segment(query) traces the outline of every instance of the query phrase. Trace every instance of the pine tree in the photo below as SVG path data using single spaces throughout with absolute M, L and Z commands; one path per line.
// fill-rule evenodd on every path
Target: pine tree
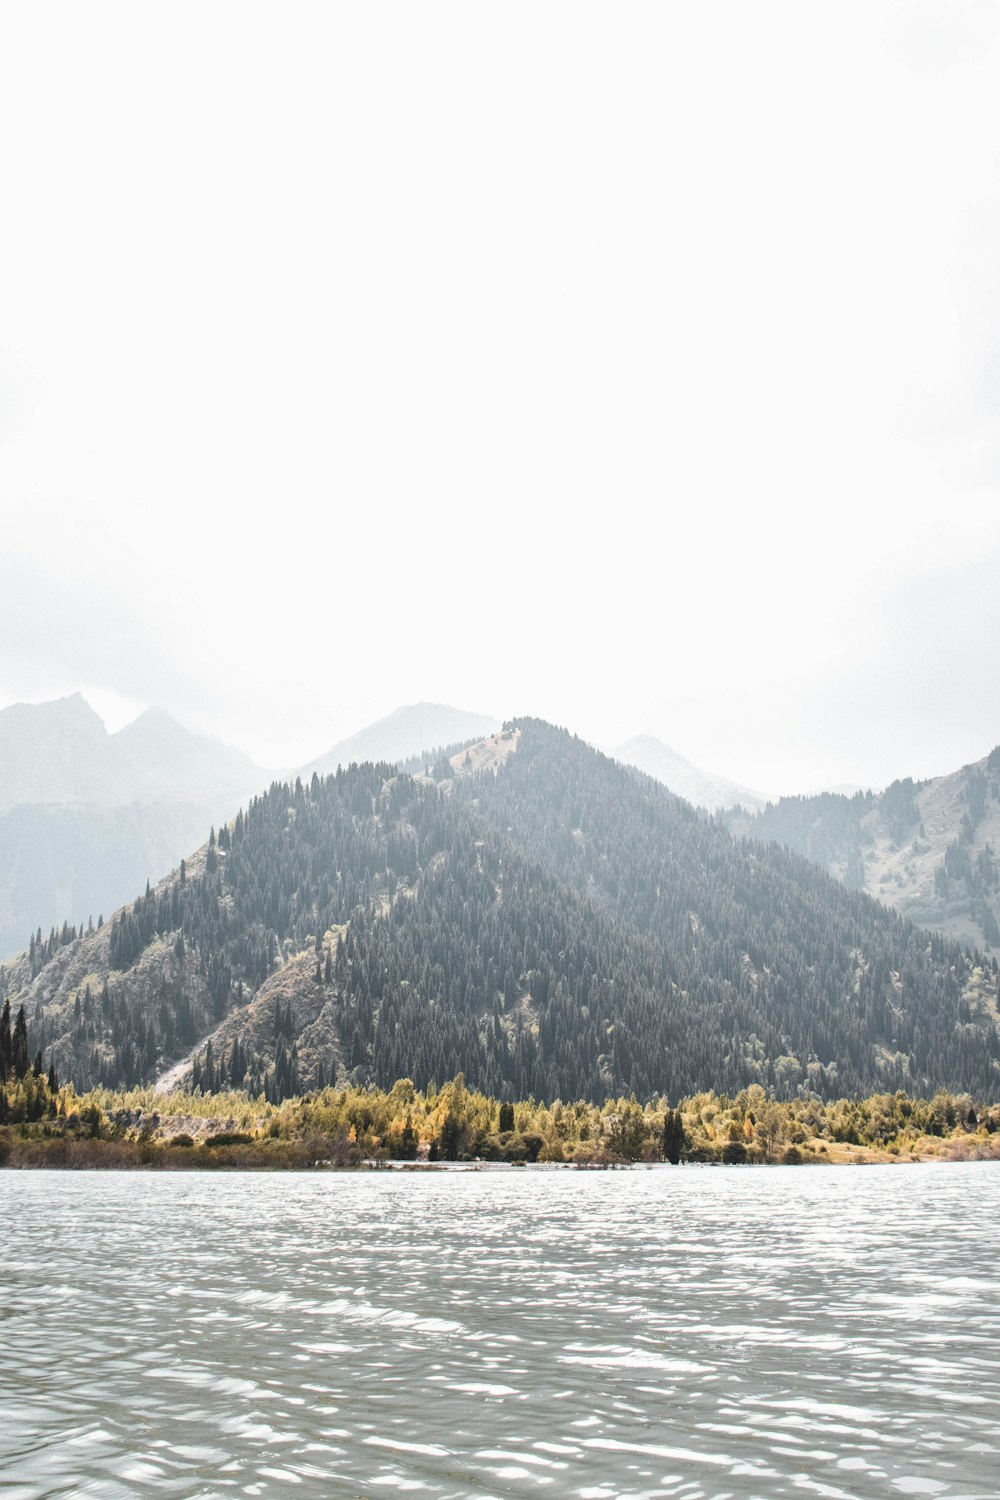
M 30 1065 L 29 1057 L 26 1018 L 23 1004 L 19 1009 L 14 1028 L 12 1039 L 12 1070 L 16 1078 L 23 1079 L 27 1073 Z
M 661 1139 L 662 1153 L 666 1160 L 675 1166 L 680 1162 L 681 1156 L 688 1143 L 680 1112 L 668 1107 L 665 1113 Z
M 10 1000 L 5 998 L 2 1013 L 0 1013 L 0 1086 L 6 1081 L 12 1070 L 13 1064 L 13 1048 L 10 1015 Z

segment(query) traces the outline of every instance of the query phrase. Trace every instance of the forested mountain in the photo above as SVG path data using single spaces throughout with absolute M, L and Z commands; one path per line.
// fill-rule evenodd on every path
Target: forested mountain
M 179 851 L 196 846 L 209 825 L 223 822 L 269 783 L 270 776 L 241 751 L 183 728 L 162 710 L 151 708 L 113 735 L 79 693 L 50 703 L 13 705 L 0 712 L 0 957 L 22 948 L 32 931 L 111 912 L 149 880 L 157 881 L 176 863 Z M 500 727 L 492 718 L 423 702 L 399 710 L 339 744 L 302 774 L 335 769 L 339 763 L 413 760 L 415 769 L 421 753 L 478 738 Z
M 785 797 L 753 816 L 738 810 L 723 816 L 732 831 L 760 839 L 773 839 L 819 863 L 852 888 L 867 890 L 920 924 L 987 951 L 1000 950 L 1000 746 L 987 757 L 952 774 L 917 784 L 909 778 L 897 781 L 880 793 L 859 792 L 849 797 L 828 792 L 814 797 Z
M 114 909 L 149 878 L 158 879 L 176 862 L 178 851 L 201 839 L 208 823 L 231 816 L 243 800 L 267 783 L 267 775 L 241 752 L 186 730 L 161 711 L 151 709 L 116 734 L 109 734 L 100 718 L 78 693 L 65 699 L 37 705 L 17 704 L 0 711 L 0 955 L 22 947 L 33 929 Z
M 364 762 L 395 764 L 413 759 L 436 748 L 475 740 L 498 731 L 500 724 L 494 718 L 444 705 L 423 702 L 401 708 L 335 745 L 327 752 L 304 767 L 300 774 L 304 780 L 316 773 L 323 775 L 336 771 L 339 767 Z
M 615 758 L 644 772 L 693 805 L 713 812 L 738 806 L 753 811 L 765 808 L 768 798 L 746 787 L 698 767 L 656 737 L 649 735 L 638 735 L 618 746 L 612 753 Z
M 262 1089 L 275 1098 L 336 1079 L 387 1084 L 404 1075 L 421 1085 L 463 1071 L 469 1083 L 500 1096 L 680 1095 L 711 1087 L 730 1092 L 755 1082 L 788 1094 L 807 1086 L 823 1095 L 950 1086 L 993 1098 L 1000 1080 L 1000 1041 L 996 1021 L 997 972 L 783 849 L 736 838 L 652 781 L 543 723 L 523 720 L 434 770 L 439 782 L 368 764 L 295 785 L 275 784 L 176 872 L 95 932 L 43 939 L 2 975 L 13 1009 L 25 1005 L 31 1049 L 81 1086 L 103 1080 L 116 1086 L 159 1077 Z

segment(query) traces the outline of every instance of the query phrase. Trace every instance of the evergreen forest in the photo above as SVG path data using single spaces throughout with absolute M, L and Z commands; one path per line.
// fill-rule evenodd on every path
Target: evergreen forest
M 460 750 L 413 775 L 388 765 L 359 764 L 304 783 L 275 783 L 158 885 L 96 927 L 37 932 L 20 958 L 0 970 L 0 994 L 24 1037 L 17 1057 L 80 1088 L 132 1088 L 161 1080 L 206 1092 L 237 1089 L 273 1102 L 331 1086 L 388 1089 L 401 1077 L 423 1090 L 462 1073 L 470 1086 L 497 1100 L 688 1097 L 710 1088 L 730 1096 L 755 1085 L 782 1099 L 951 1089 L 996 1099 L 1000 1063 L 996 962 L 918 927 L 779 844 L 738 838 L 655 783 L 544 722 L 523 719 L 504 728 L 504 754 L 481 770 Z

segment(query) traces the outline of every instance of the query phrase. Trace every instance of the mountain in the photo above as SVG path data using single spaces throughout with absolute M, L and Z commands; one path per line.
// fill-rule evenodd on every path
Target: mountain
M 268 776 L 240 752 L 184 729 L 163 712 L 152 708 L 117 733 L 109 735 L 101 719 L 78 693 L 70 697 L 37 705 L 17 704 L 0 711 L 0 953 L 9 953 L 26 944 L 31 931 L 116 908 L 148 879 L 158 880 L 176 862 L 178 851 L 201 841 L 210 825 L 231 816 L 243 800 L 264 785 Z
M 209 826 L 226 820 L 271 778 L 241 751 L 186 729 L 155 706 L 112 735 L 80 693 L 48 703 L 13 705 L 0 711 L 0 955 L 21 949 L 32 932 L 115 909 L 149 879 L 156 882 L 175 864 L 180 851 L 200 844 Z M 302 771 L 305 778 L 356 761 L 398 761 L 481 737 L 500 727 L 493 718 L 424 702 L 401 709 L 337 745 Z
M 753 816 L 733 812 L 724 819 L 732 831 L 757 839 L 772 839 L 812 859 L 852 887 L 868 891 L 918 923 L 965 944 L 1000 951 L 1000 750 L 999 746 L 985 758 L 948 775 L 918 783 L 909 778 L 895 782 L 880 793 L 858 792 L 849 797 L 830 793 L 809 797 L 785 797 Z
M 275 1099 L 334 1080 L 387 1085 L 406 1075 L 420 1086 L 464 1072 L 467 1082 L 497 1095 L 600 1099 L 620 1092 L 686 1094 L 711 1087 L 731 1094 L 754 1082 L 790 1095 L 804 1085 L 824 1096 L 947 1086 L 994 1098 L 1000 1073 L 996 971 L 780 846 L 738 839 L 651 780 L 544 723 L 523 719 L 419 780 L 386 765 L 362 764 L 307 783 L 275 784 L 176 871 L 93 933 L 62 932 L 0 970 L 11 1005 L 25 1005 L 31 1043 L 78 1085 L 185 1081 L 262 1090 Z
M 314 772 L 322 776 L 336 771 L 338 767 L 364 762 L 397 764 L 415 759 L 424 753 L 480 739 L 497 731 L 502 726 L 494 718 L 444 705 L 423 702 L 401 708 L 335 745 L 327 752 L 304 767 L 300 773 L 303 779 L 309 779 Z
M 116 733 L 110 735 L 99 717 L 79 693 L 43 704 L 14 704 L 0 711 L 0 810 L 15 806 L 84 804 L 92 806 L 123 806 L 139 800 L 192 801 L 226 792 L 246 796 L 264 784 L 268 776 L 244 754 L 215 740 L 186 730 L 162 710 L 151 708 Z
M 762 794 L 699 768 L 658 739 L 649 735 L 638 735 L 619 746 L 611 753 L 622 763 L 636 767 L 694 805 L 713 811 L 739 806 L 752 810 L 762 809 L 769 801 Z
M 15 704 L 0 711 L 0 810 L 24 804 L 79 803 L 106 805 L 129 801 L 150 790 L 151 782 L 141 769 L 109 736 L 101 719 L 78 693 L 70 697 L 37 705 Z
M 188 731 L 163 711 L 154 707 L 149 709 L 110 738 L 117 749 L 125 754 L 153 786 L 146 794 L 160 800 L 213 800 L 223 796 L 245 797 L 265 784 L 268 775 L 244 753 L 217 740 Z

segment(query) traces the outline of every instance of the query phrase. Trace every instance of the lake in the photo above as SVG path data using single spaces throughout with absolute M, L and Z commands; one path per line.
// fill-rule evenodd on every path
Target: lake
M 614 1172 L 538 1171 L 288 1174 L 0 1172 L 3 1257 L 0 1309 L 0 1489 L 5 1500 L 47 1496 L 427 1496 L 734 1497 L 990 1497 L 1000 1495 L 1000 1164 L 867 1167 L 663 1168 Z

